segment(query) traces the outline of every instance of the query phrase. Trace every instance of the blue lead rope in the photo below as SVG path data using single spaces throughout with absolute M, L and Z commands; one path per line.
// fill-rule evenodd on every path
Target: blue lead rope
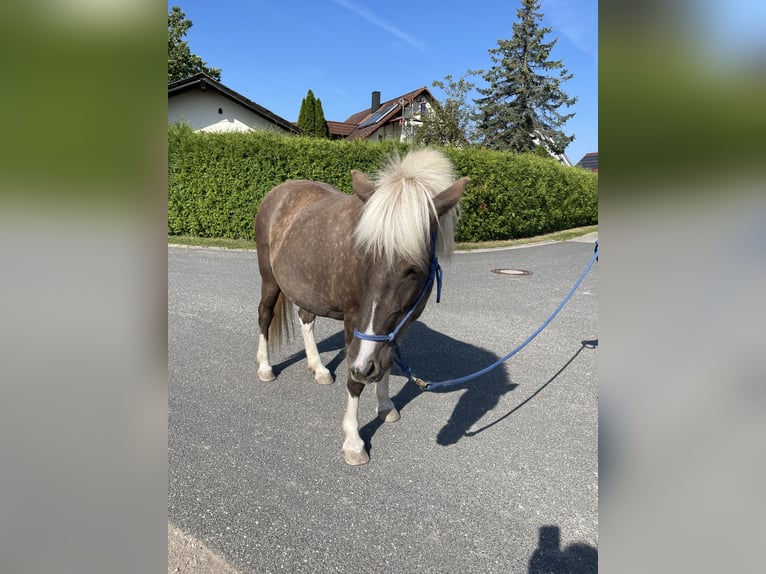
M 598 259 L 598 241 L 595 242 L 594 253 L 591 259 L 577 280 L 563 300 L 541 326 L 537 329 L 523 342 L 509 353 L 483 369 L 474 373 L 458 378 L 437 382 L 427 382 L 417 377 L 404 359 L 396 339 L 397 334 L 407 322 L 435 280 L 437 284 L 437 303 L 440 302 L 442 283 L 442 270 L 436 255 L 436 234 L 433 238 L 432 256 L 429 277 L 416 301 L 410 310 L 391 333 L 384 335 L 365 334 L 354 329 L 354 336 L 360 339 L 377 342 L 387 342 L 393 344 L 395 352 L 394 362 L 408 378 L 416 383 L 422 391 L 433 391 L 437 389 L 458 385 L 475 379 L 488 373 L 511 358 L 525 347 L 547 327 L 568 302 L 594 264 Z
M 463 377 L 437 382 L 426 382 L 414 376 L 412 369 L 407 365 L 402 356 L 399 348 L 396 344 L 395 362 L 408 378 L 416 383 L 422 391 L 433 391 L 437 389 L 458 385 L 475 379 L 491 371 L 511 358 L 531 342 L 541 331 L 545 329 L 572 297 L 598 258 L 598 241 L 596 241 L 593 255 L 586 267 L 563 300 L 542 325 L 517 347 L 500 359 L 481 370 Z

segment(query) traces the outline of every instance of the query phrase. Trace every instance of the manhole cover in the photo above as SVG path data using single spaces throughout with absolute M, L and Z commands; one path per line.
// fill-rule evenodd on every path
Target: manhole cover
M 525 276 L 533 275 L 531 271 L 516 269 L 492 269 L 491 272 L 502 275 Z

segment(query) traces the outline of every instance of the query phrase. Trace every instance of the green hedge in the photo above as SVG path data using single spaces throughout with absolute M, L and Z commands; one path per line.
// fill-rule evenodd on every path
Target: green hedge
M 346 192 L 351 192 L 350 170 L 354 168 L 371 174 L 383 165 L 386 157 L 395 149 L 405 153 L 411 146 L 397 142 L 333 141 L 260 132 L 236 133 L 196 133 L 186 126 L 170 126 L 168 141 L 168 234 L 253 239 L 253 220 L 261 200 L 270 189 L 287 179 L 310 179 L 329 183 Z M 445 149 L 459 174 L 473 178 L 461 203 L 462 214 L 457 231 L 458 241 L 478 241 L 520 238 L 597 223 L 597 175 L 577 168 L 567 168 L 552 160 L 529 154 L 522 155 L 478 149 L 461 150 Z

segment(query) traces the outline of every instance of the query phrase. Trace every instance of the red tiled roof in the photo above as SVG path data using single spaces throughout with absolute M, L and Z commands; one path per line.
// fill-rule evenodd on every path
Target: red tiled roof
M 354 124 L 343 122 L 327 121 L 328 128 L 331 135 L 336 135 L 344 137 L 348 136 L 352 131 L 356 129 L 357 125 L 358 124 Z

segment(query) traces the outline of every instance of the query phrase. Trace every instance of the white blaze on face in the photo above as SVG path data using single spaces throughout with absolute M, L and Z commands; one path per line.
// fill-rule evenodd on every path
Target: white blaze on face
M 352 365 L 354 368 L 361 369 L 371 359 L 376 347 L 380 343 L 363 339 L 361 339 L 358 354 Z M 366 335 L 375 335 L 373 326 L 374 322 L 374 318 L 377 302 L 373 300 L 369 323 L 363 332 Z

